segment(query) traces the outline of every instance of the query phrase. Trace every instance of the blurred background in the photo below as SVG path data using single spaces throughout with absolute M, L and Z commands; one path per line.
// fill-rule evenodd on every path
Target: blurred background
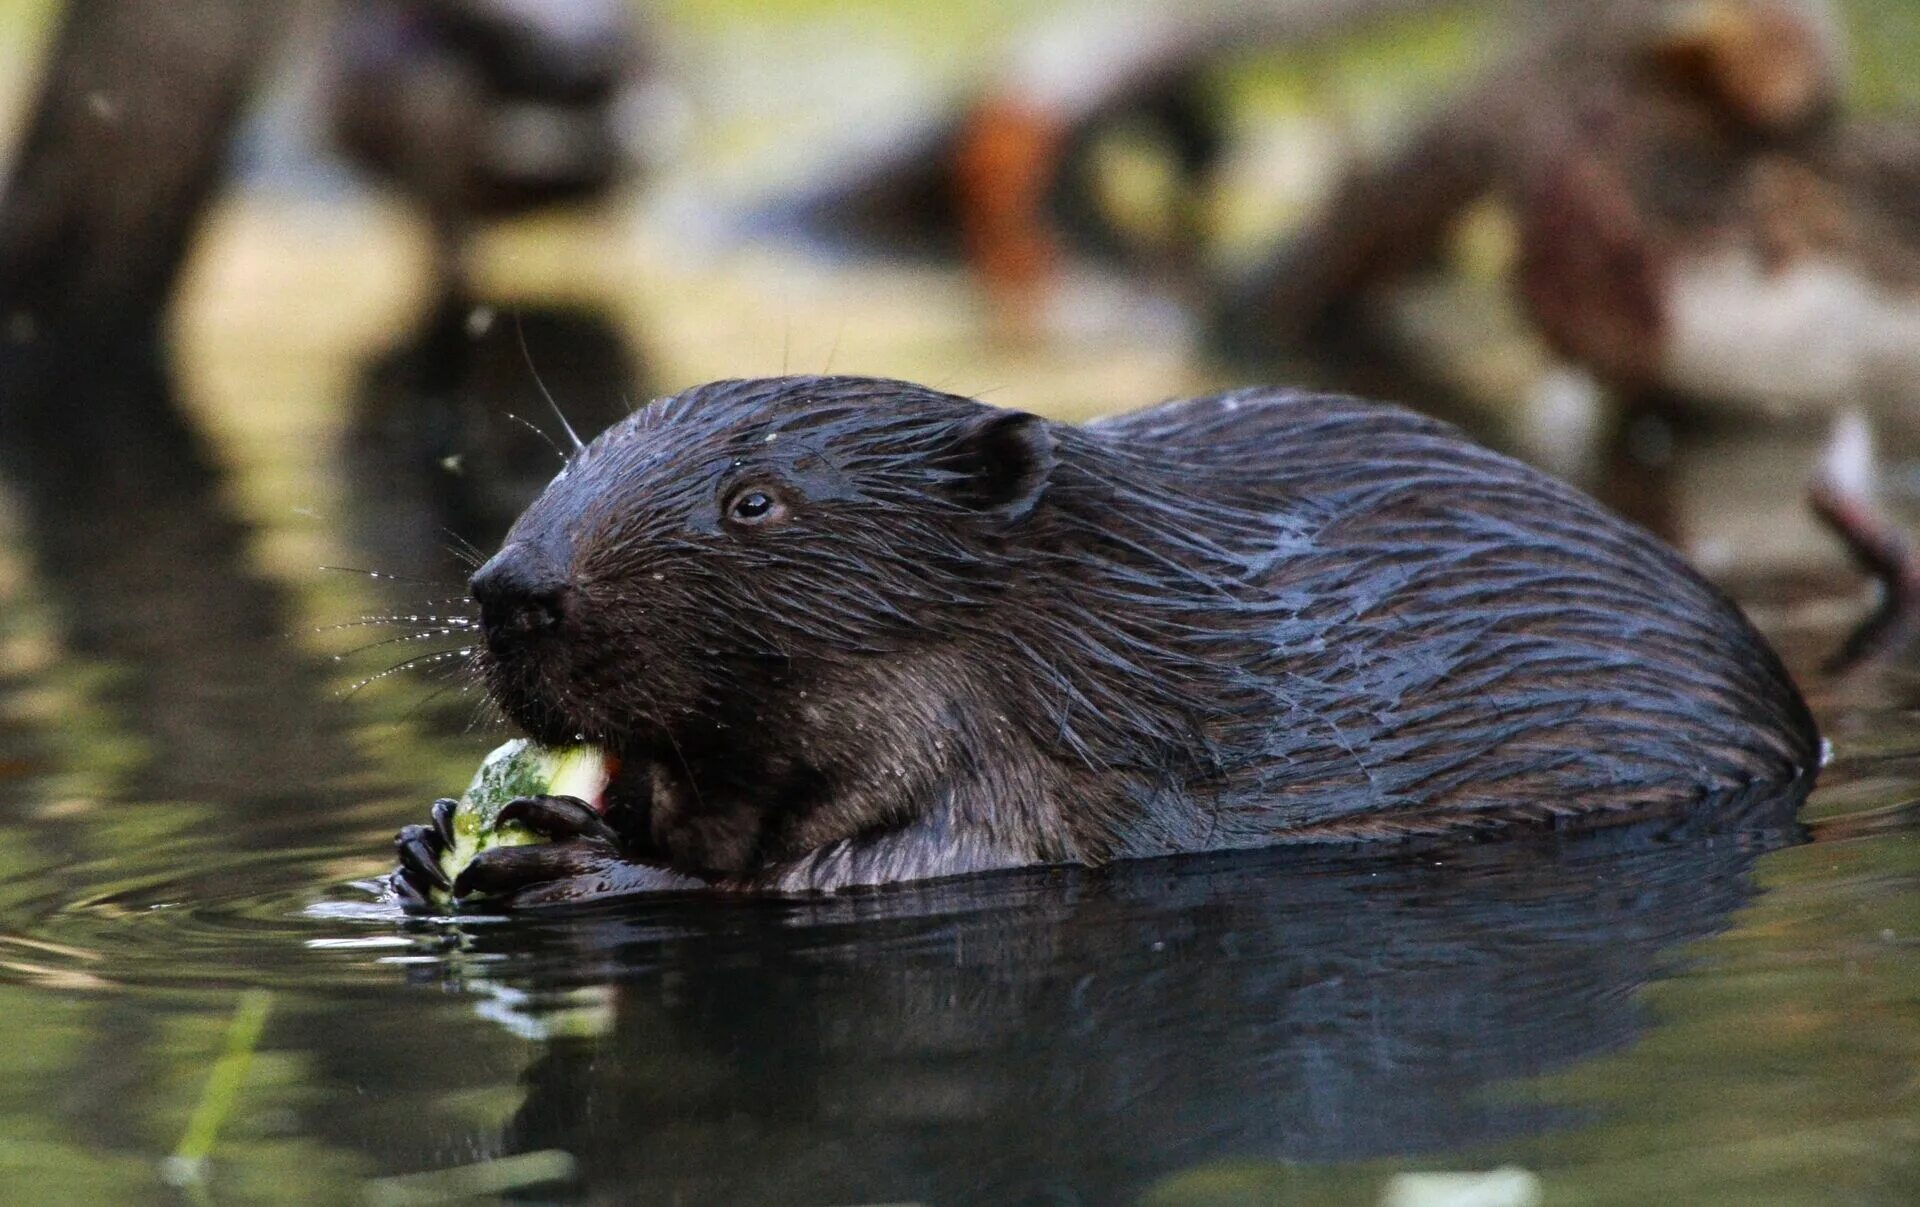
M 1373 1202 L 1407 1169 L 1516 1163 L 1541 1172 L 1551 1202 L 1909 1202 L 1920 1193 L 1920 892 L 1911 636 L 1920 584 L 1906 545 L 1920 483 L 1920 12 L 1913 0 L 1243 0 L 1239 3 L 501 0 L 0 0 L 0 1003 L 14 1034 L 0 1062 L 0 1173 L 47 1199 L 428 1201 L 504 1191 L 609 1202 L 640 1186 L 653 1201 Z M 458 675 L 462 578 L 555 468 L 562 413 L 585 437 L 646 400 L 716 377 L 827 371 L 895 376 L 1071 420 L 1258 381 L 1361 393 L 1423 408 L 1576 482 L 1665 536 L 1736 594 L 1801 675 L 1839 754 L 1799 829 L 1693 836 L 1484 862 L 1471 886 L 1419 870 L 1275 856 L 1274 866 L 1036 880 L 874 906 L 646 912 L 512 926 L 403 920 L 375 898 L 391 832 L 461 782 L 497 735 Z M 1821 669 L 1842 647 L 1872 658 L 1844 676 Z
M 1801 469 L 1777 434 L 1821 429 L 1843 408 L 1904 419 L 1920 389 L 1920 145 L 1913 126 L 1920 13 L 1900 0 L 1619 0 L 1574 11 L 1539 1 L 1281 0 L 1268 4 L 783 4 L 453 3 L 170 4 L 152 14 L 78 3 L 62 40 L 56 4 L 12 0 L 0 21 L 8 70 L 0 114 L 18 149 L 8 212 L 9 339 L 17 350 L 79 315 L 158 314 L 184 405 L 214 442 L 303 456 L 355 432 L 494 471 L 503 515 L 530 482 L 499 480 L 530 435 L 499 416 L 528 410 L 526 360 L 555 377 L 583 430 L 652 397 L 711 377 L 827 370 L 902 376 L 1070 418 L 1223 385 L 1275 380 L 1383 395 L 1439 413 L 1594 489 L 1716 569 L 1770 567 L 1831 553 L 1781 486 Z M 1702 462 L 1685 436 L 1708 425 L 1731 437 Z M 484 547 L 500 519 L 461 534 Z

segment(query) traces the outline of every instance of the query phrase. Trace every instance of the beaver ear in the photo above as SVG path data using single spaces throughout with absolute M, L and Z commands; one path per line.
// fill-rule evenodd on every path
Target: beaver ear
M 1006 522 L 1016 521 L 1030 513 L 1044 492 L 1055 462 L 1055 439 L 1047 421 L 1027 412 L 995 411 L 967 419 L 955 427 L 951 444 L 939 460 L 940 468 L 954 475 L 946 488 L 964 506 Z

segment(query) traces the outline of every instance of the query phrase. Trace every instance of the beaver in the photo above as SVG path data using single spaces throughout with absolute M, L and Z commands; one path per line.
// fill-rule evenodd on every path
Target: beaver
M 1075 427 L 894 380 L 798 376 L 711 383 L 647 405 L 576 453 L 470 581 L 484 638 L 472 655 L 493 703 L 537 741 L 595 743 L 620 760 L 603 815 L 569 798 L 525 798 L 504 811 L 556 841 L 483 853 L 452 888 L 525 904 L 691 884 L 774 892 L 827 891 L 1048 863 L 1088 863 L 1311 840 L 1356 840 L 1637 817 L 1811 785 L 1821 745 L 1806 705 L 1775 654 L 1730 602 L 1670 549 L 1575 490 L 1436 421 L 1390 405 L 1262 387 L 1180 402 Z M 413 825 L 399 835 L 398 895 L 413 901 L 438 877 L 439 828 Z

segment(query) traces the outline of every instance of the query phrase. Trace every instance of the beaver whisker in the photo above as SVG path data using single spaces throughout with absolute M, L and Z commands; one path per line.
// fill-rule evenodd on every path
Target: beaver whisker
M 445 547 L 448 553 L 463 564 L 470 570 L 478 568 L 486 559 L 486 554 L 469 540 L 451 529 L 442 527 L 440 532 L 450 541 Z
M 321 632 L 377 624 L 405 624 L 477 622 L 478 617 L 467 611 L 439 611 L 452 605 L 473 606 L 470 599 L 463 598 L 421 601 L 414 611 L 363 614 L 353 620 L 325 626 L 317 626 L 314 631 Z
M 341 661 L 368 651 L 398 644 L 410 644 L 452 636 L 467 639 L 471 637 L 471 629 L 454 627 L 438 627 L 420 631 L 396 635 L 355 647 L 333 655 L 333 661 Z
M 412 657 L 358 681 L 338 694 L 341 698 L 350 698 L 374 683 L 403 672 L 424 667 L 433 668 L 457 658 L 466 659 L 474 653 L 472 646 L 450 650 L 432 652 Z
M 309 631 L 317 634 L 340 632 L 369 628 L 400 628 L 423 631 L 445 630 L 449 631 L 468 632 L 477 630 L 479 623 L 477 618 L 452 615 L 416 614 L 417 615 L 365 617 L 357 620 L 315 627 Z
M 374 579 L 438 588 L 464 589 L 464 583 L 449 580 L 425 578 L 369 569 L 322 564 L 317 568 L 322 571 L 345 573 L 365 576 Z
M 526 428 L 541 438 L 562 462 L 563 467 L 570 462 L 569 456 L 547 432 L 536 424 L 514 412 L 503 412 L 505 418 Z
M 483 686 L 474 682 L 450 677 L 448 681 L 429 693 L 401 715 L 406 719 L 411 719 L 424 713 L 427 708 L 450 692 L 464 694 Z
M 485 666 L 486 654 L 483 645 L 475 649 L 458 671 L 469 685 L 480 687 L 481 693 L 475 701 L 463 731 L 471 732 L 485 728 L 497 731 L 513 728 L 512 722 L 492 690 Z
M 585 446 L 544 381 L 534 363 L 525 336 L 521 313 L 516 309 L 514 316 L 516 338 L 524 362 L 537 387 L 567 436 L 575 453 L 583 450 Z

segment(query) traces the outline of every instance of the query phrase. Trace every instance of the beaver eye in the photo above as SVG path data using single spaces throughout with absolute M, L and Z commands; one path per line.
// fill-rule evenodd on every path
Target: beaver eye
M 727 515 L 732 521 L 747 525 L 763 524 L 778 518 L 784 513 L 784 507 L 766 490 L 748 488 L 736 493 L 727 505 Z

